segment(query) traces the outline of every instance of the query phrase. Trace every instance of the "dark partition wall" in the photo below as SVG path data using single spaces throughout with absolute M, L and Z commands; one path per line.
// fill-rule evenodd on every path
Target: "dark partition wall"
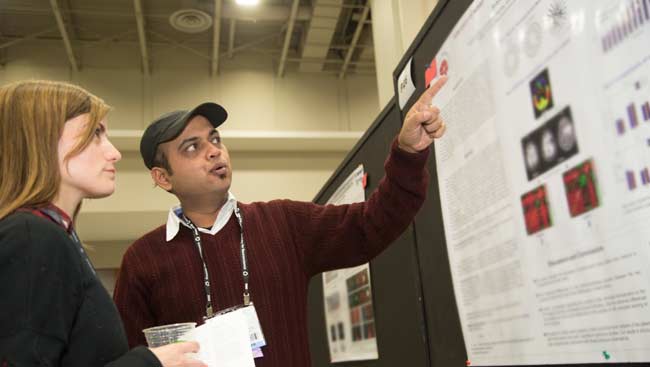
M 413 229 L 409 227 L 406 232 L 370 264 L 375 314 L 379 359 L 359 362 L 337 363 L 336 366 L 425 366 L 429 365 L 425 325 Z M 313 201 L 321 204 L 325 203 L 340 185 L 359 164 L 363 164 L 368 177 L 366 197 L 375 189 L 384 172 L 383 165 L 388 153 L 390 145 L 400 129 L 401 121 L 399 112 L 393 99 L 387 106 Z M 317 276 L 311 280 L 309 295 L 309 321 L 310 343 L 313 366 L 331 366 L 325 327 L 322 281 L 322 276 Z
M 427 199 L 415 220 L 414 227 L 422 285 L 431 362 L 430 366 L 461 366 L 466 364 L 467 358 L 452 282 L 444 233 L 435 163 L 435 154 L 433 148 L 429 161 L 429 168 L 432 178 L 429 185 Z M 411 58 L 412 74 L 416 90 L 401 112 L 402 117 L 425 89 L 425 69 L 428 62 L 433 58 L 456 23 L 470 4 L 471 0 L 441 0 L 425 24 L 394 72 L 394 81 Z
M 435 158 L 433 150 L 428 162 L 432 177 L 428 190 L 428 198 L 413 225 L 388 249 L 371 263 L 374 302 L 377 322 L 377 336 L 379 360 L 335 364 L 345 366 L 460 366 L 466 364 L 467 358 L 454 295 L 443 228 L 435 166 Z M 319 193 L 313 201 L 324 204 L 343 181 L 359 164 L 363 164 L 369 176 L 366 197 L 375 188 L 383 173 L 383 163 L 391 143 L 401 127 L 401 120 L 410 107 L 424 90 L 424 69 L 442 44 L 456 22 L 470 4 L 471 0 L 441 0 L 428 19 L 394 73 L 395 81 L 403 68 L 412 57 L 412 72 L 416 89 L 404 109 L 400 111 L 395 99 L 391 101 Z M 310 344 L 314 366 L 330 366 L 323 307 L 322 281 L 319 276 L 312 280 L 309 293 L 310 325 Z

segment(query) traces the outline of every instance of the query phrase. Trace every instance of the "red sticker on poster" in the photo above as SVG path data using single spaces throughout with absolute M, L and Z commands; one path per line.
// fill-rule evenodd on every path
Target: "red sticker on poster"
M 446 59 L 443 59 L 440 66 L 440 75 L 443 76 L 448 74 L 448 70 L 449 68 L 448 63 Z
M 425 85 L 427 89 L 430 85 L 431 81 L 437 76 L 437 64 L 435 58 L 431 60 L 430 64 L 427 65 L 425 72 Z

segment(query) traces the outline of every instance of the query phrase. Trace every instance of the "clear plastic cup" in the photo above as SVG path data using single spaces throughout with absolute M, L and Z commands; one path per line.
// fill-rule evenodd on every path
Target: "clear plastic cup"
M 184 323 L 180 323 L 164 325 L 145 329 L 143 330 L 148 346 L 153 348 L 177 342 L 193 340 L 193 331 L 196 326 L 196 322 L 188 322 Z

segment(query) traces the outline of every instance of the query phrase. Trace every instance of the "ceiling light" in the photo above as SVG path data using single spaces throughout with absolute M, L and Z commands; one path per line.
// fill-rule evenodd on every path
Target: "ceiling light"
M 236 0 L 236 2 L 238 5 L 247 6 L 254 6 L 259 4 L 259 0 Z

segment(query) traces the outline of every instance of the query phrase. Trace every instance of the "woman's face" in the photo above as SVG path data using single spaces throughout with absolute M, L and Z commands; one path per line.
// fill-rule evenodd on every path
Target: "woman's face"
M 60 194 L 80 199 L 89 198 L 99 198 L 111 195 L 115 189 L 115 180 L 116 174 L 115 163 L 121 159 L 121 155 L 108 139 L 106 132 L 106 122 L 102 121 L 95 131 L 92 140 L 88 146 L 78 154 L 70 157 L 67 161 L 63 161 L 68 153 L 74 149 L 87 128 L 88 120 L 88 114 L 84 114 L 66 121 L 63 132 L 58 144 L 58 157 L 61 180 Z

